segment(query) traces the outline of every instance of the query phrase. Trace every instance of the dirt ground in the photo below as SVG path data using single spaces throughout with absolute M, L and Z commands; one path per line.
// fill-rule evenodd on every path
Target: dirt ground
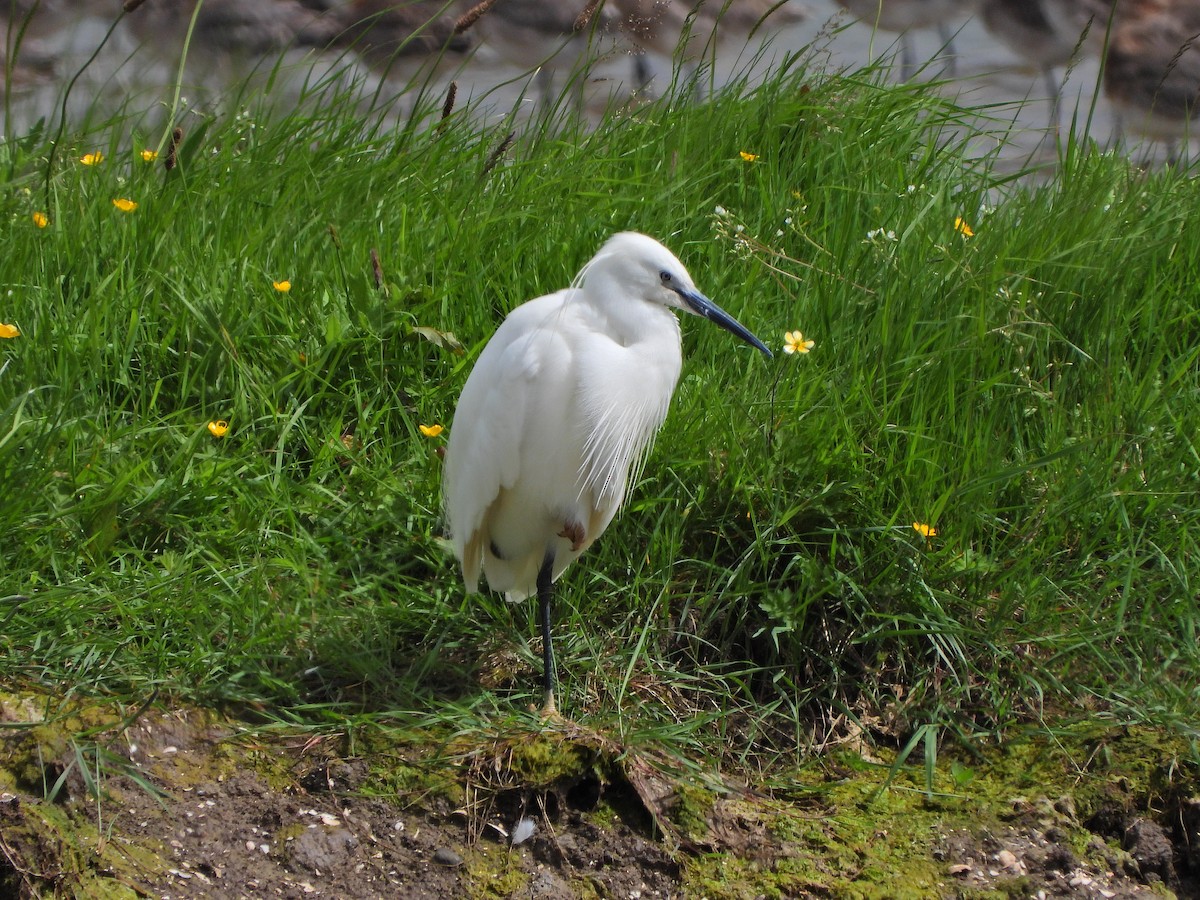
M 823 786 L 810 778 L 802 790 L 752 790 L 725 779 L 697 785 L 672 775 L 670 756 L 624 752 L 576 725 L 550 725 L 544 734 L 490 736 L 473 744 L 430 746 L 419 739 L 349 743 L 345 737 L 253 728 L 200 711 L 154 711 L 114 723 L 95 712 L 49 724 L 39 719 L 40 705 L 8 695 L 0 706 L 6 753 L 0 783 L 0 897 L 570 898 L 963 897 L 1095 898 L 1200 897 L 1200 805 L 1185 786 L 1171 809 L 1139 809 L 1152 796 L 1138 787 L 1138 777 L 1106 772 L 1101 802 L 1048 794 L 1007 792 L 995 815 L 918 800 L 911 807 L 873 809 L 847 799 L 854 766 L 823 766 Z M 896 784 L 889 792 L 908 804 L 915 792 Z M 80 741 L 89 732 L 105 740 Z

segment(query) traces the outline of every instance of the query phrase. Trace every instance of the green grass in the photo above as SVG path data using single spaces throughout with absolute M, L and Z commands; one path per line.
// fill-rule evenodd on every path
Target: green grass
M 653 103 L 594 128 L 531 126 L 489 167 L 512 122 L 487 129 L 459 112 L 438 130 L 420 114 L 384 130 L 333 92 L 290 114 L 264 107 L 190 128 L 174 173 L 138 154 L 161 141 L 128 119 L 62 138 L 47 176 L 48 144 L 38 134 L 0 147 L 0 214 L 7 219 L 0 318 L 23 333 L 0 343 L 0 678 L 139 700 L 154 692 L 192 702 L 252 704 L 303 722 L 368 712 L 406 717 L 505 716 L 536 695 L 533 610 L 465 596 L 441 538 L 438 447 L 417 426 L 449 421 L 474 355 L 509 308 L 565 285 L 611 231 L 636 228 L 661 238 L 684 260 L 700 287 L 778 350 L 785 331 L 802 328 L 815 350 L 768 361 L 697 320 L 684 322 L 686 366 L 669 419 L 627 508 L 589 555 L 565 577 L 556 633 L 567 713 L 732 754 L 795 751 L 834 714 L 881 717 L 901 736 L 928 725 L 999 734 L 1021 722 L 1089 712 L 1183 726 L 1197 699 L 1198 449 L 1200 233 L 1192 226 L 1200 185 L 1174 170 L 1147 173 L 1081 142 L 1066 145 L 1057 178 L 1032 187 L 963 152 L 979 122 L 921 88 L 885 87 L 875 73 L 820 75 L 794 66 L 755 91 L 737 88 L 703 104 Z M 452 331 L 466 352 L 429 338 Z M 105 162 L 83 167 L 80 156 L 98 149 Z M 377 252 L 385 279 L 376 286 L 370 253 Z M 937 527 L 927 541 L 912 523 Z

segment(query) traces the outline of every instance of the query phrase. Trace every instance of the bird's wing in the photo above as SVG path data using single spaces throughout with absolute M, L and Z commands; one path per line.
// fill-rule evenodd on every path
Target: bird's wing
M 451 430 L 444 473 L 444 504 L 453 547 L 463 566 L 467 590 L 476 591 L 484 547 L 482 530 L 488 511 L 504 489 L 513 487 L 520 475 L 522 439 L 530 426 L 530 383 L 537 380 L 549 355 L 557 352 L 551 330 L 540 327 L 562 305 L 564 291 L 522 304 L 507 317 L 482 351 L 461 393 Z
M 1196 74 L 1200 66 L 1200 53 L 1190 35 L 1185 35 L 1180 26 L 1171 16 L 1161 15 L 1120 23 L 1114 33 L 1107 57 L 1105 77 L 1110 96 L 1169 117 L 1189 118 L 1196 101 Z

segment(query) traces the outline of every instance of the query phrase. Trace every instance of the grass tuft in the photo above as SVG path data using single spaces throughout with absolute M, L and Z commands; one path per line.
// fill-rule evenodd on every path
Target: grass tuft
M 291 113 L 254 107 L 166 130 L 165 172 L 140 156 L 155 144 L 124 118 L 51 142 L 41 133 L 3 145 L 3 214 L 9 222 L 1 315 L 21 336 L 0 342 L 0 597 L 6 597 L 2 677 L 111 693 L 257 705 L 306 722 L 359 709 L 466 718 L 531 702 L 538 657 L 531 611 L 489 596 L 466 599 L 440 537 L 440 451 L 454 404 L 473 359 L 504 314 L 522 300 L 563 287 L 611 231 L 634 228 L 657 236 L 679 253 L 702 288 L 774 345 L 797 328 L 816 346 L 766 363 L 720 334 L 684 323 L 687 363 L 669 420 L 626 511 L 564 584 L 559 653 L 570 711 L 631 737 L 668 737 L 744 761 L 867 730 L 911 748 L 934 729 L 1002 734 L 1021 721 L 1081 710 L 1182 724 L 1195 704 L 1196 652 L 1198 317 L 1191 293 L 1200 269 L 1200 237 L 1190 223 L 1200 186 L 1172 170 L 1149 174 L 1081 143 L 1067 146 L 1058 178 L 1029 184 L 966 152 L 981 126 L 920 86 L 886 87 L 874 72 L 819 76 L 793 59 L 774 77 L 693 103 L 670 97 L 610 116 L 594 131 L 568 124 L 482 127 L 432 100 L 390 130 L 328 85 Z

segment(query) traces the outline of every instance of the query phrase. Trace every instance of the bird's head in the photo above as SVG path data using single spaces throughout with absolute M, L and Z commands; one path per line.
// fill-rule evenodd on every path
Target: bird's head
M 773 354 L 755 335 L 698 290 L 685 267 L 671 251 L 654 239 L 636 232 L 622 232 L 612 236 L 580 274 L 579 279 L 605 285 L 601 290 L 622 298 L 655 303 L 680 309 L 711 321 L 760 350 L 769 357 Z

